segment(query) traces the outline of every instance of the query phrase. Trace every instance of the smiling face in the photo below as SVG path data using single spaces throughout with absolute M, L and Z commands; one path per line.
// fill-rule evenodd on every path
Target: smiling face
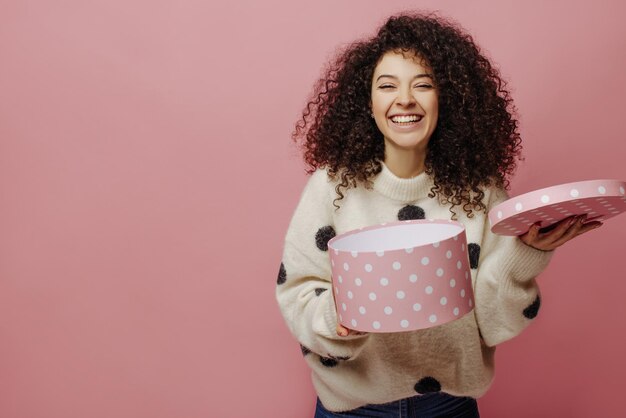
M 422 60 L 410 53 L 390 52 L 385 53 L 374 70 L 371 91 L 371 106 L 375 121 L 385 140 L 385 151 L 386 155 L 392 152 L 415 152 L 424 159 L 428 142 L 436 127 L 438 116 L 438 93 L 434 83 L 434 77 L 431 71 Z

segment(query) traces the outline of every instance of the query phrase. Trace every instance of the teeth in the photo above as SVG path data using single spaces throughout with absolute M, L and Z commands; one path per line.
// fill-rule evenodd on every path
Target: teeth
M 395 116 L 391 118 L 392 121 L 397 123 L 401 123 L 414 122 L 422 119 L 420 118 L 422 117 L 415 115 L 406 115 L 404 116 Z

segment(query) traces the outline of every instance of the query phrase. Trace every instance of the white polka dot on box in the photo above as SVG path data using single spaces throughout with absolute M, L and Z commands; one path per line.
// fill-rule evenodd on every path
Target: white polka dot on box
M 460 318 L 472 310 L 474 304 L 468 252 L 464 226 L 459 222 L 444 220 L 409 220 L 372 226 L 349 232 L 335 237 L 328 242 L 329 254 L 331 259 L 333 288 L 339 322 L 350 329 L 366 332 L 393 332 L 414 330 L 432 327 Z
M 537 190 L 520 195 L 505 201 L 490 210 L 489 217 L 492 232 L 497 234 L 514 236 L 524 234 L 535 223 L 541 221 L 541 226 L 545 228 L 571 216 L 587 214 L 587 220 L 594 220 L 603 221 L 626 211 L 626 182 L 615 180 L 589 180 L 585 181 L 564 184 Z

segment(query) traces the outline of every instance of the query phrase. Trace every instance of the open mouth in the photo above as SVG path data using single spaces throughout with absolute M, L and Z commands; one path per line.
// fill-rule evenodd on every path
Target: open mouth
M 396 115 L 392 116 L 389 118 L 393 123 L 398 125 L 401 126 L 406 126 L 417 123 L 421 121 L 423 117 L 422 115 L 412 114 L 414 115 Z

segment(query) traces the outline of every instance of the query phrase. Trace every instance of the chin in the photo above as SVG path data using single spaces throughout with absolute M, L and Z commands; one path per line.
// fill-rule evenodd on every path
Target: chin
M 392 140 L 390 141 L 395 147 L 407 150 L 421 150 L 421 149 L 425 150 L 427 145 L 428 140 L 422 139 L 418 139 L 416 140 Z

